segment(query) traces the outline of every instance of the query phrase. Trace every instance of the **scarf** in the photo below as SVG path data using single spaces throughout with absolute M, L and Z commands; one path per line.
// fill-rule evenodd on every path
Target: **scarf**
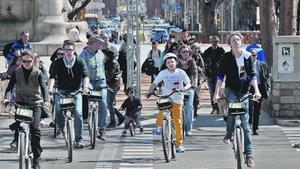
M 181 65 L 181 68 L 183 69 L 187 69 L 191 66 L 189 64 L 191 60 L 192 59 L 194 58 L 189 57 L 185 60 L 182 58 L 180 58 L 178 59 Z
M 68 72 L 68 74 L 71 74 L 72 78 L 74 78 L 74 74 L 72 70 L 73 65 L 74 66 L 76 59 L 73 55 L 73 58 L 69 61 L 64 57 L 63 59 L 64 63 L 67 68 Z

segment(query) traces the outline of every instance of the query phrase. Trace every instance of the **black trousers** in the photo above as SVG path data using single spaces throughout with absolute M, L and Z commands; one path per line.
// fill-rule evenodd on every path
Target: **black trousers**
M 261 113 L 261 104 L 263 99 L 261 98 L 257 101 L 259 102 L 253 101 L 248 102 L 250 103 L 249 110 L 250 108 L 249 112 L 250 114 L 249 123 L 252 124 L 252 131 L 256 131 L 258 129 L 259 121 Z
M 42 148 L 40 144 L 41 138 L 41 132 L 40 128 L 41 114 L 42 108 L 40 107 L 35 107 L 33 110 L 34 119 L 32 124 L 30 124 L 31 146 L 34 158 L 36 158 L 40 157 L 42 152 Z M 15 131 L 14 136 L 14 140 L 18 141 L 18 136 L 19 132 L 18 129 L 20 126 L 20 122 L 15 122 L 9 126 L 10 129 L 14 131 Z

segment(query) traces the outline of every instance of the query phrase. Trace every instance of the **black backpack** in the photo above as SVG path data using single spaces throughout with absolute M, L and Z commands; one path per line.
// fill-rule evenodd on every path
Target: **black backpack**
M 152 58 L 152 49 L 150 52 L 150 57 L 146 59 L 142 65 L 142 73 L 144 73 L 149 76 L 152 76 L 154 74 L 158 74 L 158 70 L 159 72 L 158 68 L 154 67 L 154 60 Z M 160 57 L 161 52 L 162 51 L 158 50 L 159 55 Z
M 4 46 L 3 50 L 3 54 L 6 59 L 7 57 L 7 56 L 9 53 L 11 48 L 14 43 L 15 42 L 10 42 L 12 43 L 8 43 Z

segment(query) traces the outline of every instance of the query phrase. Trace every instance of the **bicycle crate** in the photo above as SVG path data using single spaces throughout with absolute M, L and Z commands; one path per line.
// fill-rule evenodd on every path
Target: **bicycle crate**
M 229 103 L 228 108 L 228 112 L 232 115 L 238 115 L 245 114 L 246 108 L 245 110 L 245 106 L 243 102 L 231 102 L 233 103 Z
M 25 108 L 17 108 L 16 112 L 15 113 L 15 120 L 18 121 L 27 123 L 31 123 L 33 120 L 33 110 Z
M 75 99 L 72 97 L 68 97 L 64 98 L 61 98 L 60 101 L 60 108 L 63 110 L 67 110 L 76 108 L 75 107 Z
M 89 100 L 94 101 L 100 101 L 102 98 L 101 92 L 99 91 L 90 91 L 89 98 Z
M 157 106 L 159 110 L 164 110 L 172 108 L 172 102 L 171 98 L 167 97 L 166 98 L 164 97 L 160 98 L 159 98 L 156 103 L 157 103 Z

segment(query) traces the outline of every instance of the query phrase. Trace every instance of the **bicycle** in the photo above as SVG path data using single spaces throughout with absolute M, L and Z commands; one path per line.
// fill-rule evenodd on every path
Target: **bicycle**
M 67 149 L 68 155 L 68 162 L 72 162 L 73 156 L 73 146 L 72 148 L 74 141 L 74 129 L 73 125 L 74 115 L 73 111 L 75 108 L 75 100 L 74 96 L 78 94 L 78 93 L 82 93 L 82 91 L 77 91 L 67 95 L 61 94 L 60 92 L 56 92 L 53 94 L 61 96 L 61 98 L 59 102 L 59 105 L 62 111 L 65 118 L 65 121 L 64 130 L 61 132 L 64 134 L 64 137 Z M 64 131 L 66 131 L 67 132 L 63 132 Z
M 91 149 L 94 149 L 95 147 L 96 138 L 97 128 L 98 112 L 99 106 L 99 102 L 102 98 L 101 91 L 90 91 L 88 97 L 89 108 L 88 111 L 88 125 L 90 140 Z
M 165 96 L 160 96 L 154 93 L 150 94 L 157 97 L 157 106 L 158 110 L 162 110 L 163 112 L 163 119 L 161 137 L 162 135 L 162 143 L 164 155 L 165 159 L 167 163 L 171 161 L 171 159 L 175 159 L 176 158 L 175 153 L 175 144 L 176 138 L 175 133 L 175 129 L 172 112 L 171 110 L 172 106 L 172 99 L 169 97 L 175 93 L 177 93 L 181 94 L 180 91 L 176 90 L 173 90 L 169 95 Z M 146 96 L 149 97 L 151 96 Z
M 19 169 L 31 169 L 32 165 L 33 158 L 33 154 L 31 149 L 30 136 L 30 125 L 33 121 L 34 120 L 33 111 L 33 107 L 25 105 L 20 105 L 14 102 L 9 102 L 7 106 L 11 115 L 15 114 L 14 115 L 16 121 L 20 122 L 20 126 L 18 128 L 18 147 L 17 151 L 19 159 Z M 38 106 L 42 107 L 42 104 Z
M 249 98 L 252 97 L 252 94 L 248 93 L 247 94 L 241 97 L 236 99 L 235 101 L 231 102 L 224 98 L 218 99 L 221 100 L 226 100 L 228 103 L 228 111 L 227 109 L 228 115 L 234 116 L 235 120 L 234 128 L 233 132 L 232 137 L 230 140 L 232 143 L 232 148 L 234 152 L 235 158 L 237 162 L 237 169 L 242 169 L 242 164 L 245 163 L 246 163 L 246 157 L 244 153 L 244 132 L 242 127 L 241 116 L 246 113 L 246 106 L 243 101 L 244 101 Z

